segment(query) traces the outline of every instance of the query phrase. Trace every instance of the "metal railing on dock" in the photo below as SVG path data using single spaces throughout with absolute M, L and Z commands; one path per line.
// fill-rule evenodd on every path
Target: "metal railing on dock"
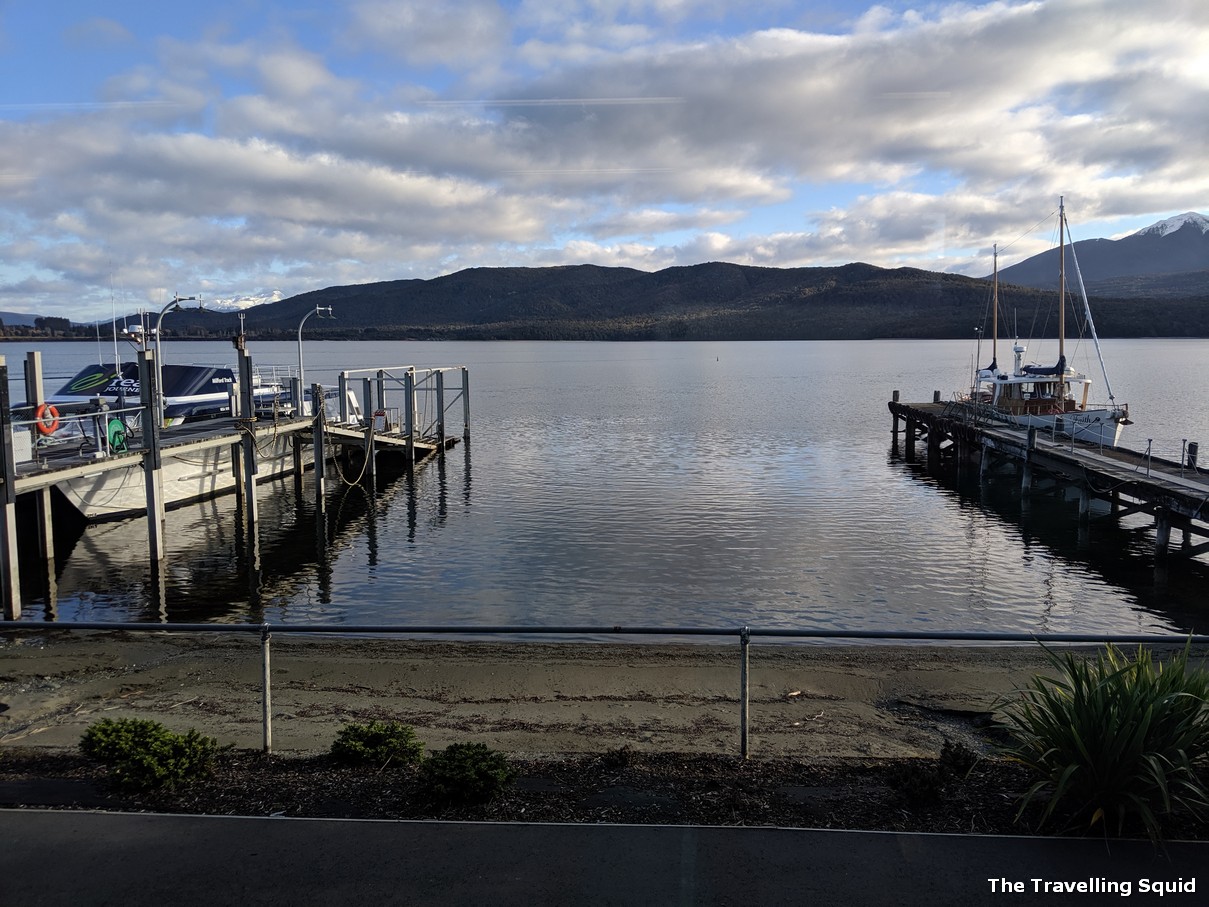
M 1089 645 L 1126 644 L 1167 647 L 1200 646 L 1209 645 L 1209 635 L 987 632 L 967 631 L 896 631 L 841 629 L 837 630 L 739 627 L 548 626 L 350 625 L 334 626 L 324 625 L 244 624 L 238 625 L 81 622 L 20 622 L 4 625 L 0 632 L 25 633 L 107 631 L 111 632 L 205 634 L 214 635 L 246 634 L 258 637 L 261 650 L 261 708 L 263 751 L 272 753 L 273 739 L 271 664 L 271 641 L 273 634 L 330 637 L 519 637 L 592 637 L 627 636 L 675 638 L 737 638 L 739 643 L 738 704 L 738 731 L 740 756 L 746 760 L 750 755 L 750 648 L 753 639 L 878 641 L 883 642 L 955 642 L 981 644 L 1027 643 L 1034 644 Z

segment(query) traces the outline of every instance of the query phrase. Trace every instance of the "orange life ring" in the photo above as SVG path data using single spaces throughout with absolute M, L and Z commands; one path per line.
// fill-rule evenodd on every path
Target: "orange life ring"
M 35 414 L 37 430 L 44 435 L 52 435 L 59 427 L 60 423 L 58 409 L 53 405 L 43 403 L 38 406 Z

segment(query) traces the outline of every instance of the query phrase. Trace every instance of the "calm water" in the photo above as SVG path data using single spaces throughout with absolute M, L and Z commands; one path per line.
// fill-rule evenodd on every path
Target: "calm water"
M 140 521 L 89 528 L 60 559 L 55 595 L 26 570 L 26 617 L 93 620 L 260 621 L 354 623 L 707 625 L 816 628 L 1130 632 L 1140 630 L 1209 631 L 1205 598 L 1209 560 L 1177 561 L 1156 572 L 1146 519 L 1097 520 L 1080 532 L 1073 503 L 1038 497 L 1023 515 L 1014 478 L 982 487 L 931 476 L 891 456 L 891 421 L 885 403 L 896 388 L 908 402 L 949 394 L 968 383 L 974 349 L 965 341 L 777 343 L 306 343 L 307 378 L 333 384 L 341 367 L 468 365 L 472 390 L 472 442 L 415 474 L 383 484 L 375 495 L 356 487 L 332 491 L 326 545 L 320 541 L 311 501 L 296 501 L 289 480 L 263 490 L 262 572 L 250 574 L 232 498 L 169 513 L 170 565 L 162 589 L 145 567 L 146 526 Z M 1114 393 L 1135 415 L 1123 443 L 1178 459 L 1183 438 L 1209 442 L 1208 341 L 1105 341 Z M 98 352 L 90 345 L 44 344 L 47 374 L 64 376 Z M 166 360 L 226 363 L 229 343 L 169 343 Z M 255 364 L 297 364 L 297 344 L 251 344 Z M 16 372 L 26 347 L 0 348 Z

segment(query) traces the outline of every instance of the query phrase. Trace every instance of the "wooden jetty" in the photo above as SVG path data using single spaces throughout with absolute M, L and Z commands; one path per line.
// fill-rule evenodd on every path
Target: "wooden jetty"
M 942 401 L 936 391 L 931 403 L 902 403 L 896 390 L 888 405 L 893 417 L 894 446 L 897 451 L 900 431 L 903 435 L 903 453 L 908 460 L 915 460 L 917 447 L 922 447 L 929 469 L 950 461 L 960 468 L 976 465 L 982 478 L 996 461 L 1011 464 L 1018 470 L 1022 494 L 1031 492 L 1040 473 L 1078 493 L 1080 519 L 1090 518 L 1093 499 L 1108 501 L 1110 514 L 1120 517 L 1143 512 L 1153 519 L 1156 557 L 1169 553 L 1172 529 L 1181 530 L 1185 541 L 1176 551 L 1191 556 L 1209 551 L 1209 541 L 1192 544 L 1192 538 L 1209 538 L 1209 473 L 1197 467 L 1198 444 L 1188 443 L 1181 462 L 1163 459 L 1144 452 L 1085 443 L 1060 434 L 1042 436 L 1034 429 L 1016 428 L 978 416 L 977 410 L 960 403 Z
M 231 402 L 231 415 L 162 430 L 152 413 L 156 412 L 157 376 L 154 350 L 139 351 L 140 401 L 133 411 L 142 427 L 136 444 L 109 446 L 103 428 L 111 411 L 98 399 L 96 433 L 79 443 L 48 448 L 35 445 L 36 425 L 13 419 L 9 395 L 8 365 L 0 355 L 0 592 L 6 620 L 19 619 L 21 610 L 16 511 L 18 499 L 32 503 L 36 513 L 38 551 L 52 584 L 54 575 L 54 513 L 50 489 L 70 486 L 103 487 L 113 518 L 146 514 L 149 561 L 153 570 L 164 570 L 164 509 L 228 493 L 239 493 L 241 518 L 251 547 L 258 547 L 256 485 L 292 473 L 299 495 L 303 494 L 303 473 L 312 467 L 317 515 L 324 517 L 327 461 L 339 458 L 360 463 L 357 481 L 374 482 L 379 455 L 399 458 L 408 467 L 434 454 L 442 455 L 460 439 L 469 441 L 469 380 L 465 367 L 425 368 L 407 366 L 343 371 L 339 376 L 337 413 L 327 413 L 325 388 L 312 384 L 310 398 L 321 405 L 307 406 L 298 378 L 294 380 L 284 406 L 267 411 L 257 406 L 252 390 L 255 383 L 250 354 L 238 345 L 239 371 Z M 40 353 L 31 353 L 26 363 L 27 387 L 32 383 L 31 401 L 42 400 Z M 461 432 L 447 431 L 447 411 L 461 402 Z M 191 464 L 188 470 L 177 469 L 171 495 L 165 496 L 165 472 L 182 463 Z M 447 394 L 446 376 L 453 372 L 460 380 Z M 432 396 L 433 406 L 421 405 L 419 398 Z

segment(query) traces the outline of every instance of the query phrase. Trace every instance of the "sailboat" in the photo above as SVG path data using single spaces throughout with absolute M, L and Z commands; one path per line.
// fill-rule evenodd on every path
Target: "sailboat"
M 1128 405 L 1116 402 L 1109 383 L 1098 338 L 1071 240 L 1070 252 L 1087 323 L 1104 379 L 1108 403 L 1089 403 L 1092 379 L 1068 365 L 1066 349 L 1067 240 L 1070 236 L 1063 202 L 1060 198 L 1058 211 L 1059 247 L 1058 359 L 1055 364 L 1024 364 L 1025 346 L 1018 339 L 1012 349 L 1014 360 L 1011 370 L 1002 370 L 998 363 L 998 258 L 996 245 L 992 301 L 992 360 L 989 366 L 977 370 L 971 390 L 961 402 L 973 408 L 979 417 L 1002 422 L 1013 427 L 1032 428 L 1103 446 L 1117 447 L 1122 428 L 1130 423 Z

